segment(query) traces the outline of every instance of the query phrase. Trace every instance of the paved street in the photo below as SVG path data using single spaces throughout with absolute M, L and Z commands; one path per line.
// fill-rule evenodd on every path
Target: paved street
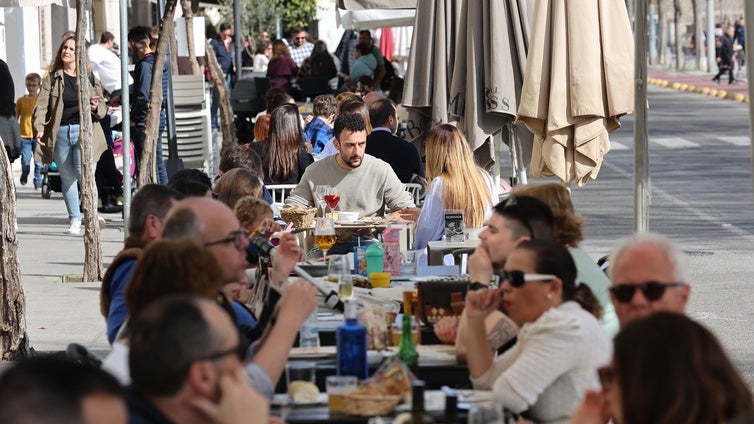
M 754 228 L 747 104 L 650 86 L 650 154 L 653 194 L 649 217 L 650 229 L 670 236 L 687 251 L 687 268 L 692 287 L 690 314 L 713 329 L 754 387 L 754 342 L 752 321 L 754 317 L 754 286 L 749 282 L 754 273 Z M 65 209 L 60 193 L 54 193 L 52 200 L 44 200 L 27 186 L 18 189 L 18 236 L 22 278 L 27 298 L 27 319 L 31 342 L 38 350 L 60 350 L 73 340 L 99 352 L 108 348 L 104 333 L 104 321 L 98 310 L 99 283 L 60 283 L 60 275 L 81 273 L 83 265 L 83 242 L 81 237 L 64 234 L 67 224 Z M 626 119 L 622 128 L 613 134 L 613 150 L 608 155 L 597 180 L 582 188 L 572 187 L 577 209 L 587 218 L 587 239 L 583 245 L 595 258 L 606 254 L 618 239 L 629 234 L 632 226 L 633 119 Z M 109 263 L 122 244 L 122 222 L 119 215 L 106 215 L 109 224 L 103 232 L 104 263 Z
M 750 384 L 754 386 L 754 287 L 750 282 L 754 269 L 754 203 L 752 199 L 752 173 L 747 104 L 649 86 L 649 129 L 652 196 L 649 217 L 650 230 L 668 235 L 686 251 L 686 262 L 692 293 L 689 309 L 692 316 L 714 330 L 741 368 Z M 586 217 L 587 231 L 586 249 L 596 257 L 606 254 L 618 239 L 630 233 L 633 225 L 633 117 L 611 136 L 614 148 L 607 156 L 598 179 L 581 188 L 572 187 L 576 208 Z

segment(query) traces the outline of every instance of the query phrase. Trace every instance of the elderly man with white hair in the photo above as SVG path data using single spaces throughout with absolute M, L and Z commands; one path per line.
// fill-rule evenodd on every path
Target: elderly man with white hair
M 673 312 L 683 314 L 690 294 L 691 288 L 683 273 L 682 264 L 682 252 L 668 239 L 655 233 L 640 233 L 622 241 L 611 256 L 609 272 L 611 282 L 610 295 L 622 327 L 635 319 L 660 311 Z

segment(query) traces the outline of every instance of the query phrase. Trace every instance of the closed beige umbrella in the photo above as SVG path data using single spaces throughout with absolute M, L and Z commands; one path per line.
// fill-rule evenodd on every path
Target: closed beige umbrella
M 535 8 L 521 102 L 517 117 L 535 134 L 531 163 L 531 176 L 556 176 L 567 183 L 575 180 L 581 187 L 591 178 L 596 180 L 604 155 L 611 149 L 608 134 L 620 126 L 620 117 L 633 111 L 633 41 L 625 3 L 613 0 L 579 0 L 561 1 L 537 0 Z
M 403 102 L 410 109 L 409 136 L 413 138 L 419 136 L 435 122 L 451 122 L 463 129 L 480 165 L 489 166 L 495 162 L 492 137 L 502 132 L 506 143 L 509 132 L 503 130 L 514 122 L 522 83 L 528 33 L 529 0 L 418 0 L 417 10 Z M 525 157 L 532 142 L 523 141 Z M 529 131 L 523 128 L 516 132 L 525 138 Z

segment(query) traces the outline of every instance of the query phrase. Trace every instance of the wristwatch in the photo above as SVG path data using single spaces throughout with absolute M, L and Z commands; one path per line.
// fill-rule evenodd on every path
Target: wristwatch
M 489 289 L 490 286 L 488 284 L 484 284 L 480 282 L 477 281 L 473 281 L 469 286 L 469 291 L 475 291 L 483 289 Z

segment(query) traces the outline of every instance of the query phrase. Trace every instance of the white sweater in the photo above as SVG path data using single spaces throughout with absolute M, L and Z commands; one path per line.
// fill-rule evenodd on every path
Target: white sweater
M 596 318 L 575 302 L 569 301 L 547 311 L 534 322 L 525 324 L 521 327 L 516 344 L 495 360 L 492 367 L 480 377 L 472 380 L 475 388 L 492 390 L 495 400 L 511 411 L 518 413 L 528 410 L 536 423 L 566 423 L 580 402 L 586 389 L 599 387 L 596 369 L 609 363 L 613 345 Z

